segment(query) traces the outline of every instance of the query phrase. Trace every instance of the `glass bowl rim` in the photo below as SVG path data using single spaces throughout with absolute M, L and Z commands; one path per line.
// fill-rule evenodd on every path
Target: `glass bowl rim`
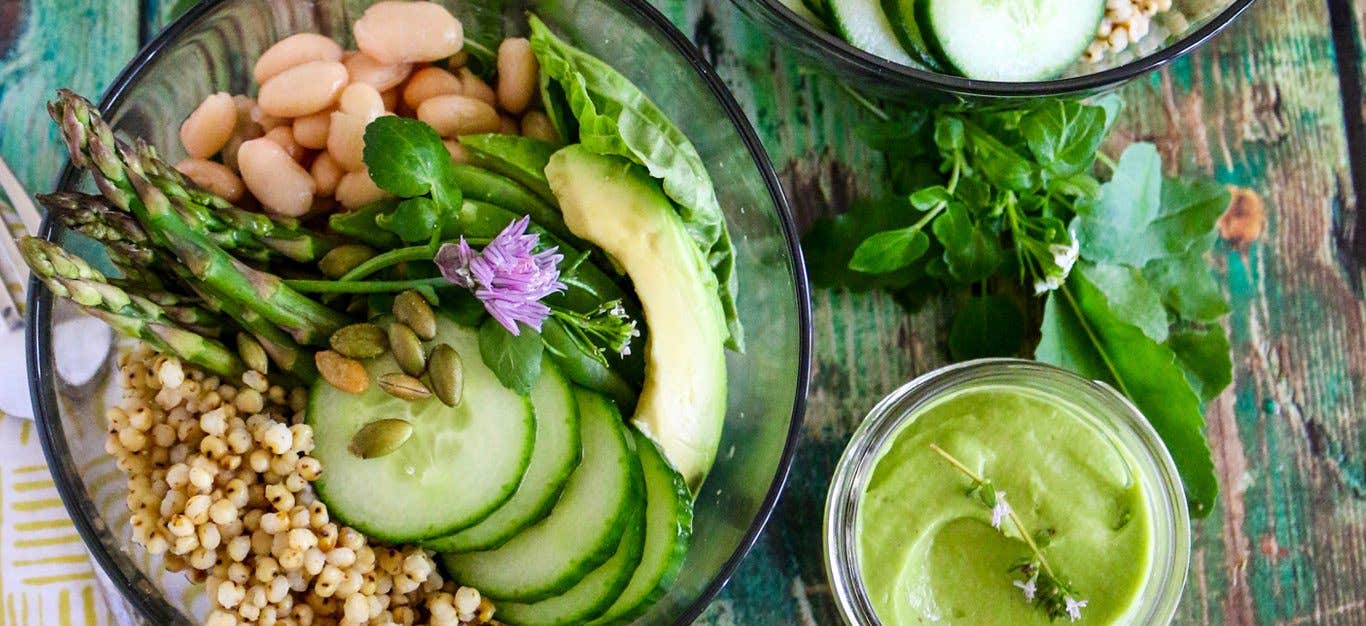
M 741 139 L 772 200 L 791 264 L 798 325 L 798 352 L 797 377 L 788 431 L 770 484 L 751 523 L 724 564 L 674 623 L 680 626 L 694 621 L 728 582 L 763 530 L 784 488 L 800 438 L 810 380 L 812 337 L 809 283 L 795 220 L 776 172 L 760 140 L 738 102 L 697 48 L 657 9 L 644 0 L 605 0 L 636 14 L 657 31 L 688 64 L 722 108 Z M 26 363 L 37 434 L 61 500 L 87 550 L 126 602 L 142 617 L 161 616 L 169 606 L 162 597 L 141 594 L 105 548 L 86 509 L 79 476 L 70 475 L 63 460 L 70 457 L 56 396 L 56 375 L 43 364 L 51 362 L 52 294 L 37 278 L 30 279 L 26 324 L 30 331 L 25 338 Z M 118 74 L 99 100 L 99 110 L 105 114 L 121 103 L 135 80 L 141 77 L 146 67 L 204 16 L 230 0 L 201 0 L 150 40 Z M 57 189 L 74 185 L 82 174 L 67 159 L 57 177 Z M 45 216 L 37 236 L 51 240 L 61 228 Z
M 774 15 L 802 37 L 815 44 L 842 63 L 892 79 L 898 83 L 898 88 L 917 85 L 955 94 L 980 97 L 1043 97 L 1100 91 L 1120 85 L 1180 58 L 1222 31 L 1257 0 L 1233 0 L 1208 22 L 1159 51 L 1108 69 L 1078 76 L 1040 81 L 1023 81 L 1019 82 L 979 80 L 919 69 L 893 62 L 849 44 L 828 31 L 815 26 L 778 0 L 733 0 L 737 3 L 756 2 L 761 10 Z
M 1069 390 L 1089 396 L 1109 416 L 1099 416 L 1093 425 L 1120 439 L 1113 442 L 1127 448 L 1141 474 L 1149 474 L 1158 481 L 1158 493 L 1150 494 L 1149 501 L 1163 506 L 1154 509 L 1154 559 L 1147 572 L 1161 575 L 1147 582 L 1157 585 L 1135 599 L 1146 612 L 1139 616 L 1148 624 L 1167 624 L 1174 618 L 1189 578 L 1193 532 L 1184 487 L 1174 461 L 1159 434 L 1134 403 L 1110 385 L 1051 364 L 1026 359 L 991 357 L 950 364 L 921 374 L 887 394 L 868 411 L 837 462 L 825 500 L 821 524 L 823 565 L 842 623 L 859 625 L 865 618 L 880 624 L 863 590 L 855 536 L 860 496 L 850 494 L 861 490 L 873 472 L 882 453 L 922 406 L 931 405 L 941 396 L 985 382 L 996 385 L 1011 384 L 999 379 L 1018 379 L 1036 376 L 1069 386 Z M 1049 394 L 1055 391 L 1031 386 L 1035 392 Z M 1155 519 L 1165 511 L 1170 519 Z

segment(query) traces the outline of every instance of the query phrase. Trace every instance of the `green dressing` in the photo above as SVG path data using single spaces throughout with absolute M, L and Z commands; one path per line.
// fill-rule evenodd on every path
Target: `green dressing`
M 1010 566 L 1032 555 L 1008 519 L 1001 524 L 1005 534 L 991 527 L 991 511 L 976 498 L 965 495 L 972 482 L 929 448 L 936 443 L 996 486 L 1031 533 L 1052 532 L 1053 538 L 1042 549 L 1052 569 L 1088 601 L 1079 624 L 1101 625 L 1125 623 L 1136 609 L 1153 560 L 1154 523 L 1135 458 L 1077 407 L 1029 389 L 997 385 L 968 388 L 921 407 L 890 440 L 879 457 L 862 498 L 856 524 L 859 570 L 876 614 L 886 626 L 935 623 L 941 625 L 1049 625 L 1047 614 L 1030 603 L 1012 582 L 1024 578 Z

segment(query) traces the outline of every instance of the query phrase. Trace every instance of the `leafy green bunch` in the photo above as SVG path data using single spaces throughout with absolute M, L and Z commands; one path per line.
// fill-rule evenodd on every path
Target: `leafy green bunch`
M 1228 307 L 1205 259 L 1216 241 L 1215 223 L 1228 202 L 1227 192 L 1215 182 L 1163 178 L 1157 150 L 1149 144 L 1131 145 L 1117 163 L 1098 150 L 1120 110 L 1111 97 L 1092 104 L 1054 99 L 1022 105 L 968 108 L 959 105 L 888 112 L 869 105 L 878 121 L 859 129 L 860 137 L 887 156 L 894 197 L 857 202 L 847 213 L 818 222 L 803 242 L 813 281 L 822 286 L 886 290 L 912 310 L 939 292 L 953 294 L 957 307 L 947 341 L 954 359 L 1028 355 L 1027 338 L 1040 338 L 1034 357 L 1111 384 L 1141 409 L 1176 459 L 1194 515 L 1208 514 L 1218 490 L 1203 429 L 1202 407 L 1231 382 L 1228 339 L 1218 321 Z M 1095 176 L 1098 169 L 1110 173 L 1104 184 Z

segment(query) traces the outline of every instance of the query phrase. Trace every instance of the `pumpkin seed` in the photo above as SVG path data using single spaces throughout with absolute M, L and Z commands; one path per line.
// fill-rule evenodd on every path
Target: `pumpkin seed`
M 369 323 L 358 323 L 343 327 L 335 332 L 330 338 L 330 344 L 333 350 L 345 356 L 356 359 L 366 359 L 376 357 L 384 353 L 387 345 L 386 333 L 377 325 Z
M 427 369 L 427 374 L 433 393 L 445 404 L 452 407 L 458 406 L 462 400 L 463 390 L 463 362 L 458 352 L 451 346 L 443 343 L 434 348 L 430 357 Z
M 380 388 L 390 395 L 404 400 L 413 401 L 421 400 L 430 397 L 431 393 L 425 385 L 418 378 L 399 372 L 390 372 L 379 377 L 378 382 Z
M 375 256 L 376 252 L 370 247 L 360 244 L 344 244 L 329 251 L 318 261 L 318 266 L 321 272 L 329 278 L 338 278 L 349 272 L 357 266 Z
M 344 356 L 337 352 L 329 350 L 324 350 L 315 353 L 315 363 L 324 380 L 339 390 L 350 393 L 362 393 L 369 388 L 369 379 L 363 365 L 358 361 Z
M 426 360 L 421 341 L 412 329 L 405 324 L 394 322 L 389 325 L 388 332 L 388 339 L 393 356 L 402 370 L 412 376 L 420 376 L 426 368 Z
M 357 431 L 347 449 L 353 454 L 363 459 L 369 459 L 381 457 L 397 451 L 413 434 L 413 426 L 402 419 L 384 418 L 367 424 Z
M 414 290 L 409 290 L 396 295 L 393 306 L 393 312 L 396 319 L 408 326 L 423 340 L 431 340 L 435 338 L 436 332 L 436 320 L 435 315 L 431 307 L 424 297 Z
M 269 364 L 268 356 L 262 345 L 253 337 L 246 333 L 237 333 L 237 345 L 238 353 L 248 368 L 263 374 L 267 373 Z

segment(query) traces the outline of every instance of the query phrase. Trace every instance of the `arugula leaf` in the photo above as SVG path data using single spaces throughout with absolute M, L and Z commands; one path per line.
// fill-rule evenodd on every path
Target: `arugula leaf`
M 429 240 L 439 226 L 439 211 L 435 203 L 428 197 L 415 197 L 403 201 L 393 211 L 379 214 L 374 218 L 375 225 L 398 236 L 402 241 L 412 244 Z
M 544 347 L 539 332 L 523 325 L 519 335 L 513 335 L 496 320 L 490 317 L 484 321 L 479 330 L 479 344 L 482 361 L 490 368 L 505 387 L 523 395 L 528 394 L 540 375 Z
M 1125 321 L 1139 328 L 1152 340 L 1160 343 L 1167 340 L 1170 322 L 1168 315 L 1159 295 L 1147 282 L 1140 271 L 1132 267 L 1109 264 L 1091 264 L 1083 262 L 1088 279 L 1112 304 L 1116 311 L 1121 311 Z
M 1177 355 L 1173 350 L 1151 339 L 1141 329 L 1125 320 L 1121 312 L 1090 280 L 1088 267 L 1077 266 L 1063 288 L 1049 297 L 1042 327 L 1043 338 L 1035 353 L 1036 359 L 1070 369 L 1084 376 L 1106 382 L 1128 397 L 1141 411 L 1161 437 L 1173 457 L 1184 484 L 1192 515 L 1200 518 L 1209 514 L 1217 497 L 1218 485 L 1209 448 L 1205 439 L 1201 400 L 1192 389 Z
M 695 147 L 683 132 L 631 81 L 603 61 L 572 46 L 555 36 L 540 19 L 533 15 L 529 19 L 532 49 L 544 74 L 555 80 L 564 92 L 569 109 L 578 122 L 578 139 L 585 148 L 597 154 L 622 156 L 646 167 L 651 176 L 661 180 L 665 194 L 674 201 L 688 231 L 709 262 L 718 280 L 718 290 L 730 333 L 727 346 L 737 351 L 743 351 L 743 332 L 735 306 L 738 284 L 734 269 L 734 249 L 711 179 Z
M 803 239 L 802 245 L 809 276 L 813 284 L 822 287 L 836 287 L 860 290 L 883 287 L 896 289 L 909 285 L 916 279 L 915 272 L 907 271 L 888 274 L 870 274 L 849 269 L 849 265 L 856 249 L 862 241 L 878 232 L 906 227 L 914 223 L 919 218 L 904 197 L 855 201 L 846 213 L 818 220 Z
M 439 136 L 430 126 L 418 120 L 394 116 L 382 116 L 367 125 L 364 135 L 364 161 L 375 184 L 386 191 L 402 198 L 411 198 L 429 194 L 443 210 L 453 211 L 461 202 L 461 191 L 452 181 L 451 160 Z
M 1017 356 L 1023 343 L 1025 319 L 1020 307 L 1008 297 L 992 294 L 969 299 L 955 313 L 948 339 L 950 354 L 955 360 L 967 360 L 979 358 Z
M 850 269 L 871 274 L 891 272 L 906 267 L 924 255 L 929 246 L 929 240 L 921 228 L 914 226 L 876 233 L 861 243 L 854 252 L 853 256 L 848 265 Z
M 1072 225 L 1086 258 L 1141 267 L 1154 258 L 1183 254 L 1193 249 L 1207 249 L 1213 240 L 1215 223 L 1229 201 L 1227 191 L 1212 181 L 1185 182 L 1178 180 L 1163 181 L 1160 159 L 1153 144 L 1137 143 L 1125 150 L 1110 181 L 1103 186 L 1099 200 L 1079 202 L 1076 207 L 1077 216 Z
M 994 274 L 1005 258 L 1005 254 L 1000 245 L 998 236 L 982 222 L 974 223 L 963 203 L 949 202 L 942 214 L 931 224 L 932 231 L 944 248 L 943 257 L 950 275 L 961 283 L 972 283 L 984 280 Z
M 1229 343 L 1224 329 L 1219 325 L 1201 329 L 1185 328 L 1172 331 L 1166 344 L 1180 360 L 1188 381 L 1199 397 L 1202 404 L 1212 400 L 1232 383 L 1232 366 Z
M 1086 105 L 1073 100 L 1054 99 L 1046 101 L 1023 116 L 1019 125 L 1020 131 L 1037 160 L 1052 174 L 1063 177 L 1082 172 L 1091 167 L 1107 129 L 1107 117 L 1105 109 Z

